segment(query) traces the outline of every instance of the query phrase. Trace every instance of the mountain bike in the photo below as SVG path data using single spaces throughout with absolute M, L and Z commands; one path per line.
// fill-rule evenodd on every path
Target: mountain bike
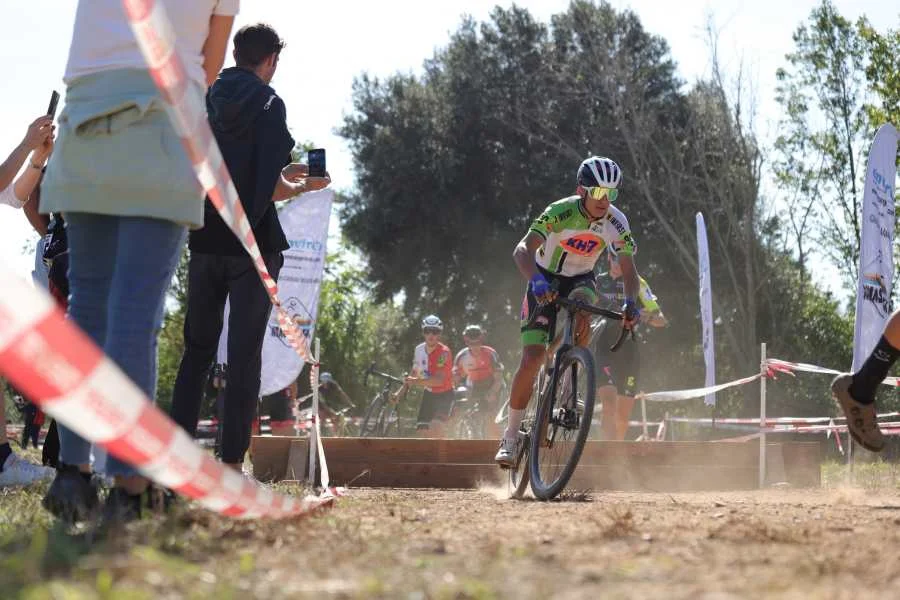
M 566 322 L 551 363 L 542 368 L 534 386 L 529 408 L 520 427 L 516 461 L 510 469 L 511 497 L 518 498 L 523 495 L 529 484 L 536 499 L 551 500 L 564 489 L 578 464 L 592 423 L 596 384 L 593 358 L 589 349 L 575 345 L 573 332 L 575 313 L 582 311 L 616 320 L 623 320 L 624 314 L 576 300 L 558 297 L 552 303 L 567 310 Z M 629 330 L 623 328 L 610 351 L 616 351 L 624 341 Z
M 359 437 L 397 437 L 400 433 L 400 422 L 397 407 L 401 399 L 396 402 L 392 401 L 392 389 L 394 385 L 402 386 L 404 380 L 389 374 L 377 371 L 373 362 L 365 373 L 364 386 L 368 385 L 368 377 L 373 376 L 378 377 L 384 381 L 382 388 L 373 398 L 367 407 L 362 421 L 359 428 Z
M 493 412 L 489 415 L 483 414 L 488 408 L 483 395 L 475 395 L 466 387 L 460 387 L 455 390 L 456 399 L 454 407 L 454 412 L 460 411 L 458 415 L 454 414 L 452 431 L 455 438 L 460 439 L 486 439 L 485 420 L 489 418 L 499 423 L 496 419 Z M 496 395 L 497 398 L 502 398 L 507 396 L 505 383 L 502 383 Z

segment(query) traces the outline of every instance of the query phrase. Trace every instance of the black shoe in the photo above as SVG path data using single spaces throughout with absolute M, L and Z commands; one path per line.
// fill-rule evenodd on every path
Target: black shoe
M 123 488 L 117 487 L 113 487 L 107 496 L 103 511 L 103 515 L 102 519 L 105 526 L 109 525 L 124 524 L 141 518 L 143 494 L 129 494 Z
M 87 478 L 80 472 L 77 466 L 60 463 L 55 477 L 42 502 L 43 507 L 56 517 L 69 524 L 90 519 L 94 516 L 99 504 L 96 482 L 92 476 Z

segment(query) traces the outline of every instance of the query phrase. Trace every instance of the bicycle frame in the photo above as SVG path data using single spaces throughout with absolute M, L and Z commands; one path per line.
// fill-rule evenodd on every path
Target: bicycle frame
M 397 385 L 403 386 L 403 380 L 386 373 L 375 370 L 373 362 L 366 372 L 363 385 L 367 387 L 369 375 L 373 375 L 383 379 L 384 383 L 382 387 L 367 405 L 364 420 L 360 427 L 360 435 L 366 435 L 363 431 L 368 429 L 369 417 L 376 404 L 380 403 L 382 407 L 377 415 L 371 415 L 377 418 L 375 425 L 376 434 L 384 433 L 380 429 L 384 424 L 381 419 L 382 419 L 384 408 L 390 401 L 392 386 Z M 391 409 L 396 412 L 396 408 Z
M 550 384 L 540 391 L 540 397 L 549 389 L 555 389 L 558 382 L 557 377 L 558 367 L 565 353 L 575 345 L 573 335 L 575 316 L 579 310 L 614 320 L 623 320 L 622 313 L 608 310 L 580 301 L 562 297 L 558 297 L 552 302 L 567 310 L 566 321 L 562 335 L 551 341 L 549 348 L 556 348 L 553 354 L 553 360 L 548 362 L 548 376 L 546 381 Z M 626 338 L 629 331 L 634 332 L 623 326 L 617 339 L 609 351 L 617 351 Z

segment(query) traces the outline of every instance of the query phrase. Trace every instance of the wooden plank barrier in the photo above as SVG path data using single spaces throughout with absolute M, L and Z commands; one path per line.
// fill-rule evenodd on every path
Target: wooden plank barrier
M 758 466 L 758 444 L 750 443 L 721 444 L 705 442 L 608 442 L 588 441 L 570 485 L 570 489 L 657 491 L 661 492 L 748 489 L 757 488 Z M 391 438 L 322 438 L 332 484 L 363 487 L 434 488 L 475 488 L 482 484 L 506 483 L 506 474 L 492 462 L 498 444 L 492 440 L 470 440 Z M 251 450 L 256 476 L 270 479 L 299 478 L 297 473 L 286 474 L 292 444 L 309 444 L 305 438 L 266 437 L 254 437 Z M 786 483 L 798 487 L 819 486 L 820 449 L 818 443 L 789 442 L 770 446 L 781 446 Z

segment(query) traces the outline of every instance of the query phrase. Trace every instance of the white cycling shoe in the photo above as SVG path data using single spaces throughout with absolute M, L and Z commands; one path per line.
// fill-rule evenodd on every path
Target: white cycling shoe
M 508 439 L 504 437 L 501 439 L 498 451 L 494 459 L 501 468 L 511 468 L 515 463 L 518 441 L 515 439 Z

